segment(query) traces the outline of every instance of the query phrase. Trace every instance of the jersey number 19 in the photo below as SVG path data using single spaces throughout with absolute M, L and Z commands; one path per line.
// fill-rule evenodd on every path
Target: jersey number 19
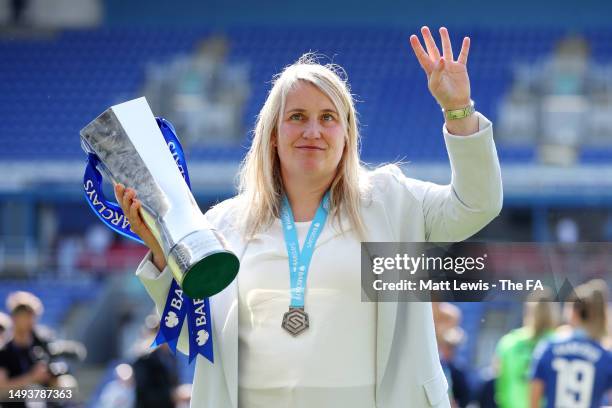
M 562 358 L 555 358 L 552 362 L 552 368 L 556 371 L 557 376 L 554 408 L 590 408 L 591 402 L 595 370 L 592 364 L 583 360 L 569 360 Z

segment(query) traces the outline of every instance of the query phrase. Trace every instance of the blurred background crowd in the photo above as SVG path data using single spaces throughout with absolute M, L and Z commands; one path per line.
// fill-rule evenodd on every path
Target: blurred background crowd
M 307 51 L 315 51 L 345 68 L 358 104 L 363 138 L 362 158 L 371 165 L 402 159 L 406 175 L 441 183 L 449 182 L 448 160 L 441 135 L 442 117 L 409 46 L 408 37 L 422 25 L 449 27 L 453 45 L 467 34 L 472 40 L 468 69 L 476 108 L 493 121 L 504 182 L 504 209 L 499 217 L 472 239 L 506 244 L 500 259 L 537 275 L 543 263 L 572 274 L 584 282 L 596 277 L 612 283 L 611 247 L 604 244 L 551 257 L 541 243 L 560 243 L 572 249 L 588 242 L 612 242 L 612 29 L 606 16 L 612 15 L 612 4 L 584 0 L 579 6 L 559 6 L 559 2 L 516 0 L 511 7 L 476 1 L 452 2 L 398 2 L 308 1 L 308 7 L 275 0 L 252 6 L 249 1 L 55 0 L 0 0 L 0 309 L 0 340 L 11 353 L 0 353 L 0 366 L 24 384 L 64 384 L 78 389 L 81 403 L 92 407 L 179 407 L 188 405 L 193 369 L 183 356 L 174 357 L 167 347 L 149 349 L 158 321 L 151 302 L 133 273 L 145 249 L 114 234 L 99 222 L 84 201 L 82 184 L 85 156 L 80 147 L 78 131 L 109 106 L 144 95 L 156 114 L 172 121 L 185 148 L 194 194 L 202 210 L 233 194 L 236 169 L 249 144 L 252 126 L 275 73 Z M 458 302 L 435 305 L 438 340 L 456 406 L 506 407 L 494 386 L 502 381 L 504 344 L 522 332 L 529 343 L 518 371 L 525 377 L 534 345 L 543 332 L 533 329 L 533 315 L 541 316 L 542 307 L 522 306 L 515 299 L 492 302 Z M 548 333 L 563 323 L 560 313 L 545 326 Z M 552 316 L 560 304 L 546 302 Z

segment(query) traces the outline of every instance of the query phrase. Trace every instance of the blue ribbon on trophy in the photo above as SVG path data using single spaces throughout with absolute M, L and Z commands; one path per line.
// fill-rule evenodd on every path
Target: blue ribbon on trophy
M 183 293 L 183 291 L 173 278 L 160 323 L 160 328 L 151 346 L 158 346 L 167 342 L 171 350 L 176 353 L 177 342 L 188 310 L 186 304 L 189 301 Z
M 193 361 L 197 354 L 202 354 L 213 363 L 212 325 L 211 322 L 209 299 L 205 298 L 203 299 L 187 299 L 189 320 L 188 319 L 189 341 L 189 362 Z
M 175 353 L 180 333 L 186 317 L 188 321 L 189 343 L 189 360 L 190 364 L 199 353 L 213 363 L 213 349 L 212 328 L 209 299 L 190 299 L 183 291 L 175 279 L 173 279 L 161 318 L 159 331 L 151 346 L 158 346 L 166 342 Z M 118 204 L 107 200 L 102 189 L 103 178 L 98 166 L 104 172 L 104 165 L 95 153 L 88 151 L 88 157 L 84 177 L 85 197 L 91 209 L 104 224 L 115 232 L 139 243 L 144 243 L 130 228 L 129 221 Z M 176 131 L 170 122 L 162 118 L 156 117 L 155 119 L 178 168 L 190 190 L 191 188 L 187 167 L 182 147 L 176 135 Z
M 104 224 L 119 234 L 141 243 L 144 243 L 136 234 L 131 231 L 129 222 L 123 213 L 119 205 L 107 200 L 101 187 L 103 182 L 102 175 L 97 168 L 101 163 L 96 155 L 89 152 L 84 177 L 84 185 L 86 200 L 92 210 Z

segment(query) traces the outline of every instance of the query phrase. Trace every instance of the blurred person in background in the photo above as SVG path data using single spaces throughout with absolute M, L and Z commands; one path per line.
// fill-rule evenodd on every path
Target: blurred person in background
M 432 309 L 435 329 L 438 336 L 447 330 L 454 327 L 458 327 L 460 324 L 462 316 L 461 310 L 456 306 L 448 302 L 432 302 Z
M 13 327 L 11 336 L 8 340 L 0 349 L 0 392 L 31 387 L 56 387 L 77 388 L 76 379 L 68 373 L 68 365 L 61 359 L 65 357 L 84 360 L 85 354 L 84 347 L 79 343 L 68 341 L 55 341 L 51 336 L 51 332 L 37 327 L 37 319 L 42 315 L 44 308 L 39 298 L 30 292 L 19 291 L 9 294 L 5 305 L 10 312 Z M 15 407 L 26 406 L 20 403 L 15 403 Z
M 96 408 L 117 408 L 121 407 L 130 408 L 134 407 L 134 403 L 135 397 L 133 371 L 132 367 L 128 364 L 123 363 L 116 366 L 114 370 L 114 379 L 104 386 L 99 399 L 96 403 Z
M 510 332 L 501 338 L 496 346 L 495 364 L 497 371 L 497 376 L 495 384 L 495 398 L 499 408 L 529 408 L 529 371 L 534 349 L 541 340 L 552 335 L 555 328 L 558 324 L 560 311 L 558 303 L 554 302 L 552 291 L 548 288 L 542 291 L 532 292 L 528 297 L 523 307 L 523 326 Z
M 12 326 L 11 320 L 10 318 L 7 314 L 0 312 L 0 349 L 8 339 Z
M 87 230 L 84 237 L 82 249 L 78 253 L 78 259 L 77 264 L 78 268 L 86 269 L 99 276 L 103 276 L 107 274 L 110 263 L 115 260 L 108 258 L 108 251 L 112 244 L 114 239 L 113 235 L 107 228 L 102 225 L 92 225 Z
M 148 316 L 145 320 L 145 331 L 144 342 L 146 349 L 143 349 L 141 354 L 132 364 L 134 376 L 135 392 L 135 401 L 134 408 L 175 408 L 179 402 L 179 374 L 176 356 L 171 352 L 167 342 L 153 349 L 149 347 L 159 328 L 159 317 L 155 314 Z
M 463 368 L 459 366 L 455 360 L 457 348 L 465 339 L 465 332 L 458 326 L 448 328 L 437 337 L 438 341 L 438 345 L 442 366 L 450 386 L 451 403 L 453 407 L 464 408 L 468 405 L 471 399 L 471 390 L 467 380 L 467 372 Z
M 495 400 L 495 384 L 497 376 L 497 367 L 494 365 L 497 364 L 497 360 L 493 358 L 490 365 L 481 370 L 479 374 L 480 380 L 479 384 L 476 386 L 474 394 L 475 398 L 474 399 L 478 408 L 497 408 L 498 406 Z
M 462 369 L 458 367 L 455 361 L 455 356 L 456 348 L 465 340 L 465 334 L 460 325 L 462 314 L 461 310 L 456 306 L 448 302 L 432 302 L 432 308 L 437 342 L 442 366 L 449 385 L 449 395 L 451 400 L 451 404 L 456 407 L 465 407 L 469 402 L 471 393 L 467 381 L 465 373 Z
M 592 280 L 577 287 L 570 303 L 572 313 L 569 321 L 572 331 L 567 336 L 556 336 L 539 344 L 534 354 L 530 392 L 530 408 L 539 408 L 543 406 L 549 408 L 567 407 L 578 408 L 600 408 L 604 394 L 612 388 L 612 353 L 600 344 L 607 334 L 607 305 L 608 289 L 604 280 Z
M 421 28 L 427 52 L 416 35 L 409 37 L 413 50 L 427 77 L 429 90 L 444 112 L 445 123 L 442 127 L 452 169 L 452 185 L 437 185 L 406 177 L 398 166 L 388 165 L 371 171 L 362 166 L 359 154 L 359 130 L 354 102 L 344 72 L 334 65 L 322 65 L 309 53 L 274 77 L 273 85 L 258 118 L 251 147 L 242 165 L 240 193 L 209 210 L 205 215 L 242 260 L 236 281 L 220 294 L 209 298 L 214 326 L 215 354 L 222 357 L 213 364 L 203 358 L 197 358 L 191 406 L 235 407 L 240 406 L 349 406 L 353 408 L 392 407 L 449 407 L 448 390 L 437 350 L 430 302 L 393 302 L 383 306 L 361 301 L 360 259 L 357 255 L 362 241 L 461 241 L 474 234 L 499 214 L 502 203 L 501 175 L 490 121 L 473 109 L 466 63 L 471 39 L 464 37 L 458 59 L 454 58 L 447 28 L 440 28 L 442 55 L 428 27 Z M 161 247 L 141 218 L 135 190 L 117 184 L 115 194 L 133 229 L 151 250 L 136 272 L 160 311 L 164 309 L 172 278 Z M 288 251 L 302 247 L 299 235 L 313 254 L 310 281 L 299 280 L 304 286 L 288 287 Z M 306 312 L 313 315 L 303 336 L 280 324 L 289 312 L 306 322 Z M 179 337 L 179 349 L 186 353 L 187 335 Z M 298 250 L 304 271 L 311 265 Z M 412 121 L 406 120 L 406 137 L 410 136 Z
M 43 313 L 43 306 L 39 298 L 28 292 L 12 292 L 8 297 L 6 304 L 11 316 L 13 327 L 12 336 L 0 350 L 0 391 L 4 391 L 28 388 L 32 386 L 50 386 L 54 380 L 43 355 L 48 353 L 48 340 L 35 332 L 36 319 Z M 25 407 L 25 403 L 16 402 L 10 406 Z
M 10 312 L 13 325 L 12 337 L 0 351 L 0 385 L 4 388 L 19 388 L 32 383 L 49 384 L 51 377 L 48 368 L 38 357 L 39 353 L 47 350 L 48 339 L 39 335 L 35 330 L 37 319 L 43 312 L 44 308 L 39 298 L 28 292 L 19 291 L 11 293 L 7 299 L 7 308 Z
M 83 250 L 83 241 L 81 237 L 75 234 L 63 235 L 58 239 L 57 248 L 57 262 L 58 276 L 64 279 L 74 279 L 78 272 L 77 268 L 80 257 Z

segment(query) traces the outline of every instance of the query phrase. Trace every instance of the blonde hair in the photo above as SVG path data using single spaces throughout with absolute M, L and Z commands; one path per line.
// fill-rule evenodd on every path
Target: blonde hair
M 537 339 L 549 331 L 555 328 L 559 320 L 559 305 L 556 301 L 555 303 L 551 289 L 546 286 L 542 291 L 532 292 L 528 297 L 524 305 L 524 326 L 530 330 L 531 338 Z
M 581 327 L 593 338 L 597 340 L 601 340 L 606 336 L 607 330 L 607 299 L 608 291 L 607 284 L 602 279 L 595 279 L 577 287 L 575 291 L 575 297 L 573 300 L 573 309 L 579 318 Z
M 244 235 L 248 238 L 270 225 L 275 217 L 279 218 L 283 190 L 279 158 L 273 143 L 273 137 L 277 132 L 287 95 L 299 81 L 305 81 L 313 85 L 330 98 L 339 114 L 341 123 L 345 129 L 345 146 L 335 176 L 330 187 L 330 215 L 341 227 L 340 212 L 345 211 L 351 224 L 361 238 L 365 237 L 365 229 L 360 213 L 360 197 L 364 185 L 361 174 L 364 169 L 361 164 L 359 156 L 360 138 L 354 101 L 344 71 L 338 65 L 330 64 L 321 65 L 315 54 L 308 53 L 303 55 L 294 63 L 284 68 L 282 72 L 274 76 L 269 94 L 257 118 L 252 144 L 240 167 L 238 192 L 245 209 L 240 216 L 245 227 Z

